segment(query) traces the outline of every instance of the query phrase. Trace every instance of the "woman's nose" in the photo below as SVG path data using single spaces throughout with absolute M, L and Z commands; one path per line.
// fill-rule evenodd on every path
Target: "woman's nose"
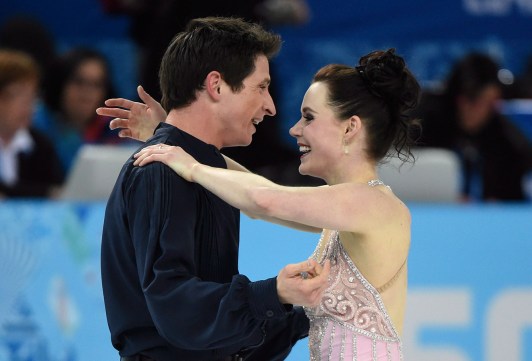
M 301 125 L 300 127 L 300 122 L 298 121 L 289 129 L 289 133 L 292 137 L 296 137 L 300 135 Z

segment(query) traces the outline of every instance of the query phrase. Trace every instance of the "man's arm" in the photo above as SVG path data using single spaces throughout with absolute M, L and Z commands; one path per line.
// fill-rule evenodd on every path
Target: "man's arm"
M 167 115 L 161 104 L 154 99 L 144 90 L 142 86 L 138 86 L 137 91 L 140 98 L 144 103 L 136 102 L 128 99 L 118 98 L 107 99 L 105 102 L 105 107 L 96 108 L 96 113 L 103 116 L 113 117 L 109 125 L 110 129 L 120 129 L 119 133 L 119 137 L 126 137 L 141 141 L 145 141 L 152 136 L 158 124 L 165 121 Z

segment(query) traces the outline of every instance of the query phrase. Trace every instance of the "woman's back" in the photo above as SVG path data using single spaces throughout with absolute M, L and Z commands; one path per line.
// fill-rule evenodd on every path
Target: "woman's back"
M 406 295 L 407 272 L 406 257 L 408 251 L 410 236 L 410 216 L 407 208 L 401 202 L 398 207 L 389 204 L 390 199 L 394 202 L 396 198 L 389 189 L 384 190 L 390 196 L 385 198 L 383 205 L 387 210 L 383 212 L 388 221 L 371 231 L 360 233 L 324 230 L 312 258 L 323 264 L 327 258 L 331 261 L 331 273 L 329 277 L 329 285 L 324 294 L 319 306 L 305 309 L 311 321 L 309 340 L 311 360 L 335 359 L 378 360 L 400 360 L 402 356 L 400 336 L 404 315 Z
M 407 259 L 410 243 L 411 230 L 410 232 L 411 220 L 409 210 L 392 192 L 388 187 L 377 187 L 386 194 L 379 214 L 373 216 L 374 225 L 363 233 L 340 232 L 339 237 L 343 247 L 349 257 L 360 272 L 372 286 L 376 288 L 380 295 L 396 329 L 402 335 L 404 315 L 406 303 L 407 283 Z

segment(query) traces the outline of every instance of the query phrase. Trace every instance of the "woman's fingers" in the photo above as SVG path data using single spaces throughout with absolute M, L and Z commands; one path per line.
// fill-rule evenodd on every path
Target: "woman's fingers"
M 179 148 L 177 147 L 169 146 L 165 144 L 156 144 L 145 147 L 135 154 L 134 155 L 135 160 L 134 165 L 142 166 L 156 160 L 163 160 L 165 154 L 170 153 L 173 148 Z

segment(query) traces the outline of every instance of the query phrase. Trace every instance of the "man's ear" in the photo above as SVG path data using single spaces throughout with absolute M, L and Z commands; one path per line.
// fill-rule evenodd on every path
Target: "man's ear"
M 355 115 L 352 115 L 345 123 L 345 129 L 344 140 L 348 142 L 352 141 L 355 136 L 357 135 L 360 130 L 362 126 L 362 122 L 359 116 Z
M 212 71 L 207 74 L 207 75 L 204 82 L 205 88 L 210 97 L 217 101 L 218 100 L 220 99 L 221 91 L 221 87 L 223 83 L 223 80 L 221 74 L 217 71 Z

